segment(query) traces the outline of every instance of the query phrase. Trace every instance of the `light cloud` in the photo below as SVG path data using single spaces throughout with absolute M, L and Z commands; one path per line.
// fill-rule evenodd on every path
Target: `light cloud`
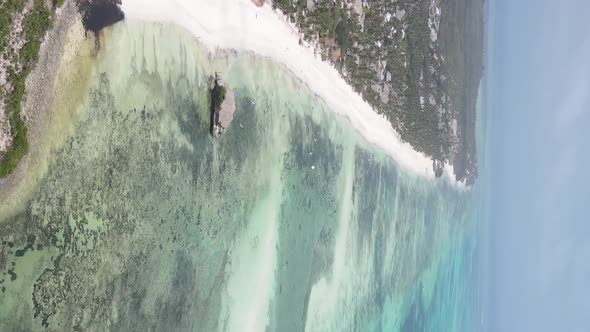
M 590 8 L 589 1 L 525 1 L 499 0 L 504 25 L 498 28 L 502 48 L 497 48 L 503 69 L 498 76 L 502 78 L 499 86 L 502 108 L 498 110 L 497 122 L 498 133 L 504 140 L 494 159 L 498 166 L 496 171 L 500 184 L 495 188 L 494 223 L 494 265 L 497 269 L 497 278 L 494 282 L 494 331 L 586 331 L 590 323 L 590 289 L 587 285 L 590 281 L 590 241 L 590 225 L 587 221 L 587 197 L 590 186 L 590 174 L 587 170 L 590 160 L 588 150 L 590 118 L 590 47 L 589 22 L 584 15 Z
M 572 313 L 562 312 L 552 304 L 558 301 L 564 306 L 563 310 L 574 308 L 589 302 L 590 292 L 581 288 L 585 280 L 590 274 L 590 264 L 586 261 L 590 254 L 590 247 L 578 233 L 587 231 L 580 219 L 580 204 L 576 197 L 586 176 L 583 162 L 589 159 L 584 153 L 587 149 L 587 128 L 590 117 L 590 65 L 585 58 L 590 52 L 590 37 L 586 39 L 574 52 L 570 52 L 560 75 L 552 96 L 554 108 L 548 105 L 538 111 L 539 117 L 545 117 L 549 124 L 548 131 L 542 140 L 535 143 L 542 165 L 538 165 L 535 181 L 538 185 L 536 192 L 530 194 L 536 202 L 534 216 L 529 222 L 531 227 L 538 227 L 538 238 L 534 240 L 529 257 L 532 261 L 529 289 L 532 302 L 531 312 L 539 314 L 551 308 L 545 320 L 555 323 L 560 321 L 560 315 L 567 315 Z
M 578 122 L 582 117 L 590 112 L 590 78 L 587 70 L 581 70 L 585 75 L 574 79 L 569 93 L 566 97 L 561 106 L 556 114 L 556 133 L 559 137 L 564 135 L 568 135 L 567 131 L 578 125 Z

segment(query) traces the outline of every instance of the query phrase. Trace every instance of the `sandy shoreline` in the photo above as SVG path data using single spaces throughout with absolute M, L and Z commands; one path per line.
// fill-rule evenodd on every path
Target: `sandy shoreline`
M 150 0 L 124 0 L 122 6 L 127 19 L 176 24 L 186 29 L 213 52 L 216 48 L 233 49 L 240 51 L 251 51 L 258 55 L 265 56 L 283 65 L 304 83 L 326 103 L 331 110 L 349 119 L 352 126 L 369 142 L 376 145 L 392 157 L 403 168 L 416 174 L 430 178 L 434 177 L 432 160 L 428 157 L 412 148 L 410 144 L 402 142 L 387 119 L 375 112 L 340 76 L 337 70 L 314 53 L 313 48 L 299 45 L 300 37 L 295 28 L 289 24 L 284 16 L 275 11 L 267 4 L 260 8 L 255 6 L 250 0 L 218 0 L 214 1 L 200 0 L 172 0 L 168 1 Z M 446 172 L 452 174 L 451 166 L 446 166 Z
M 296 28 L 288 22 L 285 16 L 274 10 L 267 4 L 259 9 L 249 0 L 172 0 L 163 2 L 158 0 L 124 0 L 121 7 L 127 19 L 174 24 L 187 30 L 211 51 L 218 54 L 221 49 L 247 52 L 266 57 L 282 65 L 327 104 L 328 108 L 349 120 L 352 126 L 370 143 L 375 145 L 389 155 L 403 168 L 417 175 L 434 178 L 431 159 L 413 149 L 410 144 L 402 142 L 388 121 L 372 109 L 340 76 L 337 70 L 314 53 L 313 48 L 300 43 L 300 36 Z M 58 143 L 47 137 L 47 131 L 58 131 L 65 128 L 48 128 L 52 126 L 62 127 L 68 124 L 59 124 L 62 115 L 53 114 L 54 92 L 58 71 L 65 53 L 80 52 L 75 49 L 65 50 L 64 46 L 71 37 L 68 33 L 74 25 L 81 24 L 81 18 L 72 1 L 66 1 L 64 6 L 58 10 L 56 22 L 41 45 L 38 63 L 27 78 L 25 98 L 23 102 L 23 112 L 27 122 L 30 150 L 12 175 L 0 180 L 0 202 L 11 210 L 16 210 L 43 175 L 48 165 L 51 147 Z M 445 175 L 451 183 L 460 184 L 454 180 L 452 167 L 446 164 Z

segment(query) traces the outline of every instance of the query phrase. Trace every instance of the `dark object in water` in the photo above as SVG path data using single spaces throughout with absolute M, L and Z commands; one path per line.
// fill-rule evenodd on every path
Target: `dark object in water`
M 226 92 L 226 88 L 221 84 L 221 78 L 217 72 L 214 76 L 210 77 L 209 81 L 210 91 L 209 89 L 210 99 L 210 132 L 213 138 L 220 138 L 222 129 L 219 123 L 219 115 L 221 110 L 221 106 L 225 99 Z
M 215 73 L 215 77 L 210 77 L 209 87 L 210 85 L 210 98 L 211 106 L 210 104 L 211 120 L 210 127 L 211 135 L 215 138 L 219 138 L 224 130 L 227 129 L 233 120 L 234 114 L 236 108 L 235 103 L 235 94 L 231 89 L 227 88 L 221 83 L 221 79 L 218 73 Z
M 83 23 L 84 27 L 87 31 L 91 31 L 96 34 L 103 28 L 114 24 L 124 19 L 124 14 L 118 5 L 121 4 L 121 0 L 80 0 L 79 5 L 79 9 L 83 17 Z

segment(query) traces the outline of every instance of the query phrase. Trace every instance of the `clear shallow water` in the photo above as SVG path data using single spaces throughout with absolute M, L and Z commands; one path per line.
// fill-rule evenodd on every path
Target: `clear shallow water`
M 78 105 L 81 113 L 71 120 L 75 130 L 63 133 L 63 144 L 53 152 L 52 164 L 20 211 L 0 221 L 0 235 L 3 239 L 1 272 L 12 270 L 18 277 L 12 282 L 9 274 L 3 275 L 5 290 L 0 296 L 0 326 L 2 330 L 39 329 L 44 322 L 52 330 L 139 330 L 324 331 L 472 331 L 476 295 L 474 226 L 471 194 L 458 191 L 443 182 L 417 178 L 398 170 L 394 162 L 366 143 L 343 120 L 326 111 L 313 95 L 279 66 L 247 54 L 224 53 L 212 60 L 191 36 L 175 28 L 126 22 L 108 30 L 82 93 L 87 97 Z M 214 142 L 208 134 L 207 77 L 216 70 L 237 93 L 238 108 L 233 124 L 220 140 Z M 15 257 L 16 250 L 27 247 L 22 256 Z

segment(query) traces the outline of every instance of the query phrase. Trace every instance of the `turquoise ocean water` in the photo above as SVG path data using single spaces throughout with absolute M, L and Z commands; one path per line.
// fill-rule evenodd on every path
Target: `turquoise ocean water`
M 19 209 L 0 219 L 1 259 L 0 330 L 67 330 L 318 331 L 477 331 L 481 320 L 479 224 L 480 202 L 476 190 L 462 190 L 442 180 L 422 179 L 399 169 L 393 160 L 365 142 L 346 122 L 326 109 L 317 97 L 282 67 L 250 54 L 220 51 L 212 58 L 189 34 L 174 27 L 123 22 L 107 30 L 82 95 L 77 118 L 71 120 L 75 130 L 64 134 L 64 143 L 54 150 L 48 169 Z M 220 140 L 212 140 L 208 133 L 207 79 L 215 70 L 237 93 L 237 109 L 233 123 Z

